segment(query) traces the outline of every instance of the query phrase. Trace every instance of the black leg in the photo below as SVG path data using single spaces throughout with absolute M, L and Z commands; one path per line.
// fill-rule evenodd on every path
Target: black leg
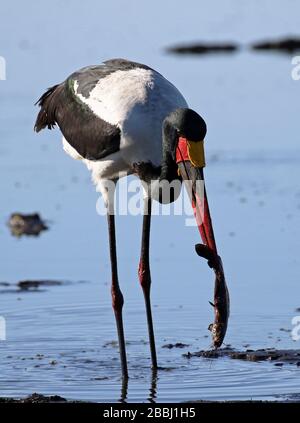
M 149 245 L 150 237 L 151 215 L 151 207 L 152 203 L 150 198 L 144 198 L 144 212 L 143 221 L 142 240 L 141 253 L 138 273 L 139 277 L 140 283 L 142 287 L 145 301 L 147 318 L 149 337 L 151 355 L 152 363 L 152 368 L 157 369 L 157 362 L 154 333 L 151 309 L 150 294 L 151 280 L 149 260 Z
M 156 402 L 157 392 L 157 378 L 158 380 L 157 373 L 157 369 L 152 369 L 151 382 L 151 386 L 149 390 L 149 395 L 148 399 L 150 403 L 154 403 Z
M 108 210 L 107 218 L 108 218 L 109 239 L 110 249 L 111 266 L 112 280 L 111 290 L 112 300 L 112 304 L 116 320 L 117 329 L 121 361 L 122 373 L 123 378 L 128 379 L 128 374 L 125 343 L 123 326 L 122 311 L 123 306 L 124 302 L 122 293 L 120 289 L 118 280 L 117 261 L 116 248 L 115 225 L 115 217 L 111 210 Z
M 122 381 L 121 389 L 121 393 L 119 401 L 121 403 L 125 403 L 127 402 L 128 388 L 128 378 L 123 378 Z

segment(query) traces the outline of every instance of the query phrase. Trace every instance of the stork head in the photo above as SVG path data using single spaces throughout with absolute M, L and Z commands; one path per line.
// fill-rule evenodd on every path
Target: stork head
M 216 254 L 216 248 L 211 220 L 208 205 L 204 183 L 204 175 L 203 168 L 205 167 L 204 144 L 204 140 L 207 130 L 205 121 L 199 114 L 192 110 L 187 108 L 178 108 L 171 112 L 165 119 L 163 123 L 163 153 L 162 168 L 160 180 L 167 179 L 169 182 L 175 174 L 179 174 L 184 181 L 189 194 L 192 205 L 199 230 L 204 244 L 212 249 Z
M 207 129 L 206 124 L 203 118 L 197 113 L 194 110 L 186 108 L 178 108 L 173 111 L 168 115 L 164 121 L 164 131 L 168 125 L 169 126 L 176 130 L 178 136 L 184 137 L 190 141 L 194 142 L 203 141 L 205 137 Z
M 161 180 L 166 179 L 170 181 L 174 176 L 174 172 L 180 170 L 180 163 L 186 161 L 194 165 L 195 168 L 202 168 L 205 166 L 204 155 L 204 140 L 206 133 L 206 124 L 204 120 L 199 114 L 192 110 L 187 108 L 178 108 L 171 112 L 165 119 L 163 123 L 163 155 Z

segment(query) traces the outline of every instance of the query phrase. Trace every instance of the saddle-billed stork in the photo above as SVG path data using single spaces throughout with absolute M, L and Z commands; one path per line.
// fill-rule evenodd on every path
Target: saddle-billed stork
M 73 73 L 63 82 L 48 89 L 37 102 L 40 108 L 35 125 L 36 133 L 47 127 L 51 129 L 57 124 L 63 135 L 63 148 L 69 155 L 84 162 L 90 171 L 97 190 L 102 193 L 107 209 L 112 281 L 111 289 L 112 304 L 116 320 L 123 378 L 128 377 L 125 343 L 122 315 L 123 298 L 118 279 L 113 197 L 107 188 L 107 182 L 116 182 L 121 177 L 135 173 L 148 187 L 151 181 L 192 181 L 191 199 L 198 226 L 204 245 L 198 244 L 197 253 L 208 260 L 208 264 L 214 269 L 216 274 L 215 297 L 215 322 L 211 327 L 215 348 L 221 345 L 226 332 L 229 309 L 229 300 L 221 260 L 217 252 L 205 189 L 202 201 L 195 191 L 195 183 L 200 180 L 204 185 L 203 167 L 205 166 L 203 140 L 206 134 L 206 124 L 200 115 L 188 108 L 187 102 L 177 88 L 155 70 L 145 65 L 123 59 L 111 59 L 99 65 L 85 67 Z M 150 298 L 151 278 L 150 274 L 149 253 L 151 210 L 153 190 L 145 190 L 141 254 L 138 272 L 139 279 L 144 295 L 148 326 L 152 368 L 157 369 L 157 361 Z M 162 202 L 162 188 L 157 199 Z M 175 195 L 170 195 L 168 201 L 174 201 Z

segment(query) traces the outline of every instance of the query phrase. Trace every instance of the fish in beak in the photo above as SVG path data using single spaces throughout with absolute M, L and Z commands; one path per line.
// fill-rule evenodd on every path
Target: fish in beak
M 214 295 L 214 303 L 210 303 L 214 307 L 215 321 L 209 327 L 212 333 L 213 344 L 216 349 L 222 345 L 226 333 L 229 314 L 230 302 L 221 259 L 217 251 L 212 222 L 210 214 L 204 179 L 205 156 L 204 153 L 204 141 L 190 141 L 186 138 L 179 136 L 176 151 L 176 163 L 179 171 L 189 195 L 198 228 L 203 244 L 197 244 L 195 248 L 198 255 L 208 260 L 208 264 L 215 272 L 216 277 Z

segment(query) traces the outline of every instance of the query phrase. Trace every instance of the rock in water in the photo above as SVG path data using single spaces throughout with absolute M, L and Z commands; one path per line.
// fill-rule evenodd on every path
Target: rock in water
M 37 236 L 43 231 L 48 229 L 45 223 L 41 218 L 38 213 L 29 214 L 13 213 L 10 217 L 8 223 L 12 235 L 17 237 L 21 237 L 22 235 L 33 236 Z

